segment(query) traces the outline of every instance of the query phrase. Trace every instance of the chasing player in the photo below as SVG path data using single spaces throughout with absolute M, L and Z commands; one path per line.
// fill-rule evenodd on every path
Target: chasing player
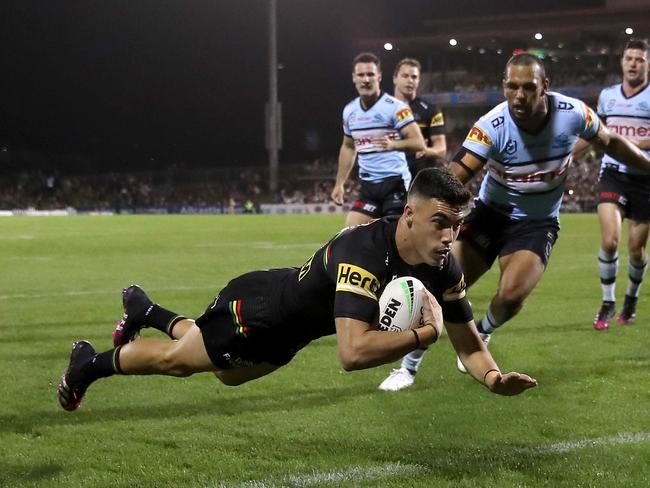
M 503 89 L 506 100 L 479 119 L 471 129 L 461 148 L 450 164 L 450 168 L 465 184 L 487 164 L 488 171 L 482 182 L 477 200 L 462 229 L 452 252 L 465 272 L 467 286 L 471 286 L 498 260 L 501 273 L 498 288 L 485 315 L 476 325 L 486 345 L 493 332 L 517 314 L 543 275 L 559 230 L 559 210 L 573 149 L 579 137 L 587 140 L 614 158 L 646 171 L 650 170 L 650 158 L 623 137 L 607 129 L 589 107 L 579 100 L 548 91 L 549 83 L 541 60 L 532 54 L 524 53 L 513 56 L 506 64 L 503 80 Z M 386 391 L 396 391 L 412 385 L 425 350 L 420 348 L 403 358 L 402 364 L 379 387 Z M 467 364 L 460 356 L 457 361 L 458 370 L 465 372 Z
M 331 198 L 337 206 L 344 203 L 345 184 L 357 158 L 361 183 L 359 199 L 354 202 L 346 220 L 347 226 L 368 222 L 372 219 L 388 215 L 401 215 L 404 206 L 411 177 L 404 152 L 414 153 L 425 150 L 424 140 L 408 105 L 381 91 L 380 84 L 382 73 L 379 59 L 373 53 L 363 53 L 354 58 L 352 79 L 359 96 L 343 109 L 343 139 L 339 154 L 337 175 Z
M 618 248 L 621 236 L 623 218 L 628 217 L 628 249 L 629 253 L 628 272 L 629 279 L 623 306 L 618 317 L 618 323 L 624 325 L 631 323 L 636 317 L 636 306 L 641 284 L 647 269 L 647 257 L 646 248 L 650 227 L 650 173 L 638 170 L 606 154 L 603 159 L 599 181 L 599 196 L 598 213 L 601 231 L 601 247 L 598 254 L 598 260 L 602 293 L 602 305 L 593 323 L 595 330 L 606 330 L 615 314 L 615 285 L 618 268 Z M 648 86 L 648 60 L 649 46 L 645 41 L 635 40 L 626 44 L 621 61 L 623 79 L 621 83 L 603 89 L 598 100 L 598 113 L 610 131 L 624 136 L 648 154 L 650 154 L 650 90 Z
M 200 318 L 193 321 L 154 304 L 141 288 L 134 285 L 123 290 L 124 319 L 114 333 L 115 348 L 98 354 L 87 340 L 74 343 L 68 367 L 58 385 L 58 400 L 66 411 L 78 408 L 88 387 L 96 380 L 117 374 L 135 375 L 154 374 L 185 376 L 201 372 L 213 372 L 225 385 L 238 385 L 270 373 L 289 362 L 299 350 L 316 338 L 336 333 L 339 359 L 344 369 L 349 371 L 372 367 L 392 361 L 417 347 L 430 345 L 437 340 L 444 321 L 451 342 L 472 376 L 497 394 L 514 395 L 536 385 L 536 381 L 523 373 L 502 373 L 478 336 L 466 296 L 462 272 L 450 252 L 471 195 L 450 172 L 444 169 L 427 169 L 420 173 L 411 187 L 401 218 L 383 219 L 342 231 L 316 252 L 302 267 L 250 272 L 230 281 Z M 401 332 L 383 332 L 372 326 L 378 315 L 377 296 L 388 281 L 403 274 L 417 276 L 426 285 L 423 328 Z M 153 327 L 169 335 L 172 341 L 137 337 L 141 327 Z

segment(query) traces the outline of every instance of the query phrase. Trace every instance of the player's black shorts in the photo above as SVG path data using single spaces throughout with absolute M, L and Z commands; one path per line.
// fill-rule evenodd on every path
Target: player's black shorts
M 361 186 L 359 199 L 353 203 L 351 210 L 367 215 L 373 218 L 379 218 L 384 216 L 401 214 L 406 203 L 407 191 L 401 176 L 393 176 L 377 182 L 361 181 Z
M 305 344 L 298 344 L 278 321 L 277 314 L 272 311 L 272 291 L 277 276 L 264 271 L 255 271 L 241 276 L 230 281 L 203 315 L 196 320 L 196 325 L 200 328 L 208 355 L 217 368 L 224 369 L 247 367 L 263 362 L 267 362 L 277 366 L 286 365 Z
M 505 256 L 520 250 L 530 250 L 539 256 L 546 267 L 552 248 L 558 237 L 559 223 L 557 219 L 553 218 L 534 220 L 514 220 L 477 200 L 470 214 L 465 220 L 461 227 L 459 239 L 470 244 L 482 257 L 487 266 L 491 266 L 497 256 Z
M 615 203 L 621 208 L 625 216 L 632 220 L 644 222 L 650 221 L 650 175 L 643 175 L 622 173 L 613 169 L 605 168 L 600 175 L 598 186 L 598 192 L 599 198 L 598 203 Z

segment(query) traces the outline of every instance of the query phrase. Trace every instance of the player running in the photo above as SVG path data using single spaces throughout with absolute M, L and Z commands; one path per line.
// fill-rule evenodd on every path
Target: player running
M 154 304 L 141 288 L 134 285 L 123 291 L 124 319 L 114 334 L 114 348 L 98 354 L 87 340 L 74 342 L 69 364 L 58 385 L 58 400 L 65 411 L 78 408 L 88 387 L 96 380 L 117 374 L 137 375 L 158 374 L 182 377 L 201 372 L 213 372 L 225 385 L 238 385 L 270 373 L 289 362 L 299 350 L 316 338 L 336 333 L 340 363 L 346 371 L 368 368 L 393 361 L 417 347 L 431 345 L 438 337 L 444 321 L 451 342 L 472 376 L 497 394 L 513 395 L 535 386 L 537 381 L 524 374 L 501 372 L 477 334 L 470 306 L 466 298 L 463 275 L 450 250 L 468 206 L 470 194 L 448 170 L 429 169 L 421 172 L 410 189 L 408 201 L 400 218 L 384 219 L 342 231 L 316 252 L 302 267 L 250 272 L 234 279 L 220 292 L 202 316 L 194 321 Z M 424 311 L 425 327 L 401 332 L 383 332 L 374 327 L 378 313 L 377 298 L 386 283 L 396 276 L 412 275 L 420 279 L 427 288 Z M 137 337 L 142 327 L 153 327 L 169 335 L 172 341 Z
M 602 161 L 599 183 L 599 196 L 598 213 L 601 231 L 601 247 L 598 254 L 599 273 L 602 290 L 602 305 L 593 323 L 595 330 L 606 330 L 615 314 L 615 285 L 618 268 L 618 250 L 624 217 L 628 217 L 628 272 L 629 280 L 622 309 L 618 317 L 618 323 L 625 325 L 630 323 L 636 318 L 636 306 L 641 284 L 647 269 L 647 256 L 646 249 L 650 228 L 650 173 L 630 167 L 607 154 Z M 598 113 L 610 131 L 624 136 L 650 156 L 650 90 L 648 86 L 648 61 L 649 45 L 644 41 L 630 41 L 625 47 L 621 61 L 624 82 L 603 89 L 598 100 Z
M 623 137 L 607 129 L 589 107 L 579 100 L 548 91 L 549 83 L 541 60 L 532 54 L 524 53 L 513 56 L 507 63 L 503 79 L 503 89 L 506 100 L 479 119 L 471 129 L 461 148 L 450 164 L 450 168 L 465 184 L 486 165 L 488 171 L 482 182 L 477 200 L 461 231 L 452 251 L 465 273 L 467 286 L 471 286 L 498 260 L 501 273 L 498 288 L 485 315 L 476 325 L 482 339 L 487 345 L 493 332 L 517 314 L 543 275 L 559 230 L 559 212 L 567 174 L 572 158 L 572 151 L 579 137 L 585 139 L 611 156 L 643 170 L 650 170 L 650 158 Z M 403 358 L 401 367 L 393 371 L 378 388 L 387 391 L 397 391 L 412 385 L 426 349 L 419 349 Z M 465 373 L 467 364 L 460 356 L 457 361 L 458 370 Z

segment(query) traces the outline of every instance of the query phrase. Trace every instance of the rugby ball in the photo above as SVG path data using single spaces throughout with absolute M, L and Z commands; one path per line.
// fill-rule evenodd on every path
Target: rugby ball
M 416 328 L 424 325 L 423 317 L 423 313 L 424 298 L 422 292 L 424 286 L 421 281 L 416 278 L 408 276 L 404 276 L 395 279 L 388 283 L 385 288 L 379 299 L 379 315 L 378 326 L 380 330 L 397 332 Z

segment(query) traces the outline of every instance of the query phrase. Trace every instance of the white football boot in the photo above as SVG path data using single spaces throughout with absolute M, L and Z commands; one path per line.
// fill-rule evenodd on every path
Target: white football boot
M 409 372 L 406 368 L 400 368 L 398 369 L 393 369 L 389 376 L 380 384 L 378 388 L 383 391 L 398 391 L 413 385 L 415 376 Z

